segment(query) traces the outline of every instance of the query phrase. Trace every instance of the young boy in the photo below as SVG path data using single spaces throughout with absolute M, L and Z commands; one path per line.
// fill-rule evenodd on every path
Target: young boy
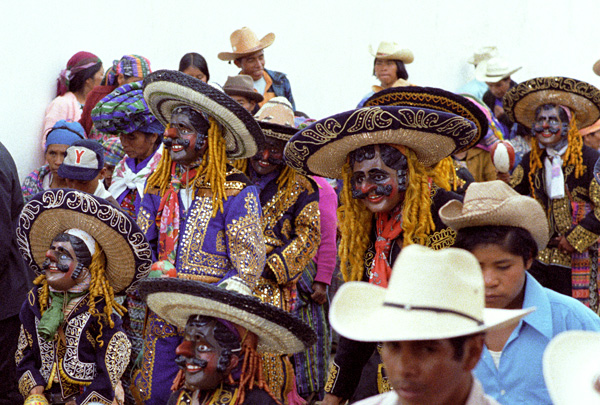
M 589 309 L 576 300 L 543 287 L 527 272 L 539 250 L 546 246 L 549 236 L 547 220 L 540 204 L 530 197 L 522 196 L 500 180 L 486 183 L 472 183 L 467 190 L 464 201 L 450 201 L 440 209 L 439 214 L 443 222 L 458 232 L 454 247 L 466 249 L 475 255 L 481 266 L 485 283 L 485 300 L 487 308 L 512 309 L 536 307 L 536 311 L 522 319 L 518 325 L 490 332 L 486 336 L 482 357 L 474 371 L 477 378 L 482 382 L 485 392 L 504 404 L 530 403 L 541 404 L 552 404 L 542 374 L 542 358 L 544 350 L 552 338 L 560 332 L 568 330 L 600 330 L 600 318 Z

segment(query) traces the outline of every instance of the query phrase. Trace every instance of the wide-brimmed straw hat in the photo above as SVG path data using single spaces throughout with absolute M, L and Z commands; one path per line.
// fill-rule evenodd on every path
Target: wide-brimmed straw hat
M 233 32 L 230 37 L 230 41 L 233 52 L 222 52 L 217 55 L 220 60 L 228 61 L 237 59 L 261 50 L 271 45 L 275 39 L 275 33 L 269 33 L 259 40 L 254 32 L 249 27 L 244 27 Z
M 552 402 L 556 405 L 587 404 L 600 404 L 600 366 L 597 360 L 600 356 L 600 333 L 593 331 L 566 331 L 553 338 L 545 349 L 543 357 L 543 369 L 544 379 Z
M 241 96 L 259 102 L 263 101 L 264 97 L 259 93 L 254 90 L 254 85 L 252 77 L 248 75 L 240 75 L 234 76 L 229 76 L 223 86 L 223 90 L 227 95 L 232 96 Z
M 596 75 L 600 76 L 600 59 L 594 63 L 593 67 L 593 71 Z
M 449 248 L 438 251 L 415 244 L 403 248 L 394 265 L 387 289 L 367 282 L 349 282 L 342 285 L 333 300 L 330 310 L 330 323 L 337 332 L 352 340 L 372 342 L 381 341 L 428 340 L 444 339 L 484 332 L 513 323 L 534 310 L 533 308 L 519 310 L 485 309 L 485 289 L 481 268 L 476 258 L 466 250 Z
M 498 55 L 498 51 L 496 46 L 484 46 L 479 49 L 469 58 L 467 62 L 474 65 L 474 66 L 478 66 L 482 62 L 490 59 Z
M 463 228 L 493 225 L 494 226 L 509 226 L 522 228 L 530 232 L 540 250 L 545 248 L 549 240 L 549 231 L 547 218 L 541 205 L 533 198 L 521 195 L 504 182 L 499 180 L 484 182 L 474 182 L 470 184 L 466 191 L 463 202 L 456 200 L 448 201 L 439 211 L 440 219 L 452 229 L 459 230 Z
M 412 87 L 393 88 L 395 100 L 402 100 L 395 106 L 384 105 L 348 111 L 317 121 L 295 134 L 288 143 L 284 151 L 285 159 L 290 166 L 301 172 L 331 178 L 341 178 L 343 166 L 350 152 L 366 145 L 385 144 L 403 145 L 414 151 L 419 161 L 425 166 L 432 166 L 453 153 L 470 148 L 478 142 L 481 136 L 481 130 L 486 124 L 485 116 L 474 104 L 464 98 L 439 89 Z
M 223 133 L 226 143 L 226 151 L 228 159 L 240 159 L 254 156 L 264 141 L 264 137 L 258 125 L 250 113 L 228 95 L 197 79 L 181 72 L 168 70 L 159 70 L 146 77 L 143 88 L 144 98 L 151 111 L 163 125 L 169 124 L 172 112 L 176 107 L 189 106 L 214 118 L 223 128 Z
M 313 330 L 306 324 L 286 311 L 272 305 L 264 303 L 254 296 L 242 294 L 229 288 L 228 279 L 218 285 L 196 281 L 172 278 L 146 279 L 138 285 L 138 291 L 149 307 L 161 317 L 180 328 L 184 328 L 190 315 L 203 315 L 227 320 L 249 330 L 258 336 L 258 351 L 285 354 L 291 354 L 301 351 L 315 343 L 316 336 Z
M 73 228 L 83 230 L 93 237 L 103 250 L 106 256 L 106 277 L 116 293 L 135 289 L 134 284 L 149 273 L 152 261 L 150 245 L 135 221 L 104 199 L 77 190 L 61 189 L 51 189 L 35 195 L 24 207 L 19 218 L 17 229 L 17 241 L 21 254 L 32 270 L 38 274 L 42 274 L 41 266 L 53 239 L 62 232 Z
M 383 41 L 379 43 L 377 50 L 373 49 L 372 45 L 369 45 L 369 51 L 373 57 L 377 59 L 392 60 L 397 60 L 401 61 L 406 64 L 412 63 L 414 59 L 414 56 L 411 50 L 401 48 L 398 44 L 394 42 Z
M 530 129 L 535 121 L 535 112 L 538 107 L 547 104 L 561 105 L 567 107 L 574 113 L 578 128 L 583 128 L 591 125 L 600 118 L 600 90 L 590 84 L 576 79 L 563 77 L 541 77 L 528 80 L 513 87 L 506 93 L 503 100 L 504 110 L 510 119 Z
M 297 131 L 294 125 L 295 118 L 293 108 L 290 102 L 285 97 L 279 96 L 267 101 L 254 116 L 263 131 L 265 136 L 273 138 L 287 142 Z
M 500 56 L 496 56 L 480 62 L 475 71 L 475 76 L 477 80 L 489 83 L 496 83 L 505 78 L 510 76 L 522 68 L 520 67 L 515 67 L 504 58 Z

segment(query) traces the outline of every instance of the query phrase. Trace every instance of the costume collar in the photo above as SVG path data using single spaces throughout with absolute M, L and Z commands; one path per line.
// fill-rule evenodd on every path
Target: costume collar
M 537 330 L 549 340 L 553 338 L 552 316 L 552 312 L 549 299 L 543 286 L 532 276 L 527 271 L 526 275 L 525 294 L 524 299 L 523 308 L 536 307 L 536 310 L 532 313 L 523 318 L 520 322 L 525 323 Z

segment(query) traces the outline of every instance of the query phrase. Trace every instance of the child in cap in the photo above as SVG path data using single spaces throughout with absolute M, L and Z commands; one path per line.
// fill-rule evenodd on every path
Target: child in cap
M 471 184 L 466 192 L 464 202 L 450 201 L 439 210 L 441 220 L 457 232 L 455 247 L 463 248 L 474 254 L 481 266 L 485 283 L 485 298 L 486 308 L 513 309 L 536 307 L 536 312 L 522 319 L 518 325 L 489 333 L 486 337 L 483 353 L 474 373 L 482 383 L 485 391 L 502 403 L 509 404 L 521 403 L 552 404 L 542 374 L 542 358 L 544 350 L 552 338 L 560 332 L 573 329 L 600 331 L 600 318 L 581 303 L 574 299 L 543 287 L 527 272 L 540 249 L 545 248 L 549 237 L 548 224 L 542 206 L 533 199 L 519 194 L 502 181 Z

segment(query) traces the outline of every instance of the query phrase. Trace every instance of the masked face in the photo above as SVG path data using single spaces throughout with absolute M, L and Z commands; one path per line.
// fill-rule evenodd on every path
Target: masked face
M 80 275 L 79 278 L 73 279 L 72 275 L 77 266 L 78 262 L 74 249 L 70 242 L 53 241 L 49 249 L 46 254 L 46 258 L 42 265 L 49 286 L 56 290 L 62 291 L 66 291 L 75 286 L 84 275 Z
M 285 165 L 283 158 L 283 154 L 285 143 L 280 140 L 275 140 L 267 138 L 267 141 L 264 148 L 257 153 L 250 161 L 251 166 L 258 175 L 264 176 Z
M 353 166 L 353 174 L 351 179 L 352 193 L 353 198 L 360 199 L 368 210 L 374 213 L 379 213 L 390 212 L 403 201 L 408 180 L 407 165 L 403 165 L 403 169 L 397 170 L 386 165 L 381 158 L 379 147 L 375 147 L 375 154 L 373 158 L 355 162 Z
M 177 113 L 172 115 L 170 123 L 171 127 L 165 131 L 165 136 L 164 143 L 170 154 L 172 160 L 185 166 L 188 166 L 201 160 L 205 153 L 208 146 L 207 135 L 198 133 L 192 124 L 189 116 L 184 113 Z
M 537 115 L 532 130 L 534 135 L 540 144 L 546 147 L 551 147 L 560 142 L 561 138 L 567 136 L 568 128 L 568 123 L 560 120 L 558 108 L 557 106 L 549 109 L 541 109 Z
M 222 347 L 215 337 L 215 330 L 218 321 L 213 318 L 191 316 L 187 322 L 183 341 L 176 349 L 177 358 L 176 362 L 185 372 L 185 382 L 187 390 L 212 390 L 219 386 L 237 364 L 238 357 L 230 353 L 228 349 Z

